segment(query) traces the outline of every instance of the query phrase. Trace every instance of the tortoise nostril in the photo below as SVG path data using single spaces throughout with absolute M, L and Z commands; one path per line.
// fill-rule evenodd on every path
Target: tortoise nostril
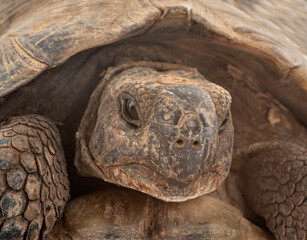
M 176 141 L 177 145 L 180 147 L 184 146 L 184 144 L 185 144 L 183 140 L 180 139 Z
M 193 143 L 193 147 L 198 147 L 200 145 L 199 141 L 194 141 Z

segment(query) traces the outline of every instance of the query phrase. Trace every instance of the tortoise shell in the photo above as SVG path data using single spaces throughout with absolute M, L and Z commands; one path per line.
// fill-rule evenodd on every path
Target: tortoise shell
M 31 81 L 45 70 L 59 65 L 78 52 L 98 46 L 103 46 L 135 37 L 148 41 L 158 41 L 166 42 L 190 52 L 195 52 L 198 56 L 189 65 L 197 67 L 197 62 L 202 61 L 209 55 L 214 57 L 209 61 L 220 58 L 239 69 L 250 74 L 254 82 L 277 99 L 286 106 L 302 121 L 306 124 L 307 114 L 306 104 L 307 98 L 307 85 L 306 80 L 307 68 L 305 31 L 293 31 L 297 29 L 303 30 L 306 19 L 303 1 L 299 1 L 294 5 L 286 1 L 273 2 L 257 1 L 251 1 L 247 4 L 242 1 L 186 1 L 182 0 L 164 1 L 116 1 L 100 0 L 90 1 L 84 0 L 77 3 L 68 0 L 59 2 L 55 1 L 42 2 L 38 1 L 12 1 L 2 4 L 1 9 L 2 18 L 0 24 L 1 28 L 0 47 L 0 97 L 4 96 Z

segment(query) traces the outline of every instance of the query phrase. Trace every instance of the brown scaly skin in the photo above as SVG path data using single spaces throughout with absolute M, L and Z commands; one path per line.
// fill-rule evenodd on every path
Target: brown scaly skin
M 225 178 L 229 171 L 232 149 L 233 129 L 229 112 L 230 102 L 230 95 L 226 90 L 206 80 L 197 72 L 177 65 L 154 63 L 136 63 L 121 66 L 107 72 L 103 80 L 94 92 L 80 126 L 77 136 L 77 144 L 76 165 L 81 174 L 102 178 L 107 181 L 138 190 L 162 200 L 178 202 L 192 199 L 215 190 Z M 297 165 L 307 164 L 304 159 L 306 147 L 300 146 L 299 152 L 292 152 L 296 158 L 289 158 L 284 154 L 285 161 L 276 158 L 274 154 L 265 155 L 270 151 L 260 151 L 261 157 L 258 156 L 256 151 L 242 155 L 240 169 L 241 182 L 247 182 L 241 190 L 247 201 L 251 203 L 250 209 L 256 213 L 266 218 L 268 226 L 278 240 L 284 237 L 304 239 L 306 216 L 304 207 L 305 197 L 303 193 L 304 180 L 297 180 L 297 174 L 301 174 L 299 179 L 304 179 L 306 174 L 303 167 L 297 169 Z M 284 183 L 282 172 L 287 172 L 291 183 L 295 186 L 295 192 L 281 190 Z M 288 151 L 289 145 L 274 145 L 269 143 L 271 151 Z M 280 171 L 264 171 L 269 162 L 273 167 L 280 164 Z M 276 191 L 272 194 L 264 187 L 271 186 L 272 180 L 276 180 Z M 270 205 L 271 197 L 273 205 L 277 203 L 281 206 L 277 211 Z M 292 209 L 286 202 L 292 201 L 292 196 L 295 205 Z M 20 217 L 25 215 L 22 210 L 15 214 Z M 53 223 L 60 214 L 51 217 Z M 291 166 L 281 164 L 288 161 Z M 48 233 L 48 226 L 44 232 Z M 23 222 L 18 219 L 17 223 Z M 24 229 L 25 234 L 29 233 Z
M 0 239 L 34 239 L 45 238 L 52 228 L 57 219 L 61 217 L 67 200 L 69 199 L 69 185 L 64 156 L 60 138 L 57 128 L 47 119 L 40 116 L 32 115 L 25 117 L 18 117 L 12 118 L 7 122 L 2 124 L 0 131 L 0 188 L 1 224 Z
M 299 142 L 289 142 L 267 142 L 254 144 L 243 150 L 238 152 L 236 159 L 241 164 L 240 171 L 242 183 L 238 185 L 252 210 L 257 214 L 264 217 L 269 230 L 274 233 L 277 239 L 306 239 L 307 235 L 307 221 L 306 217 L 307 211 L 306 191 L 307 163 L 307 146 Z
M 76 165 L 80 173 L 98 177 L 110 182 L 141 191 L 165 201 L 183 201 L 194 198 L 215 190 L 228 174 L 230 166 L 233 141 L 233 129 L 229 112 L 231 97 L 227 91 L 203 78 L 199 73 L 190 71 L 172 70 L 160 72 L 148 67 L 133 67 L 125 65 L 115 71 L 117 75 L 111 72 L 94 92 L 90 106 L 84 116 L 79 129 L 79 139 L 81 150 L 80 158 L 76 157 Z M 129 120 L 129 114 L 125 112 L 127 101 L 136 105 L 136 120 Z

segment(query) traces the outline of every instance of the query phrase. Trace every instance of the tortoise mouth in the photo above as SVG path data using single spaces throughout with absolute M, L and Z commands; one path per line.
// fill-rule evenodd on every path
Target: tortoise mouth
M 181 202 L 196 198 L 210 192 L 214 191 L 221 181 L 221 177 L 216 177 L 212 178 L 208 181 L 206 174 L 200 174 L 191 177 L 185 181 L 181 179 L 180 181 L 171 177 L 163 175 L 152 167 L 143 164 L 135 163 L 127 163 L 108 167 L 104 171 L 108 176 L 103 177 L 105 181 L 136 190 L 167 202 Z
M 200 178 L 204 171 L 198 170 L 184 177 L 181 176 L 180 173 L 177 173 L 170 169 L 168 172 L 163 172 L 160 167 L 159 167 L 142 162 L 142 163 L 138 162 L 130 161 L 132 162 L 120 163 L 119 163 L 105 167 L 107 170 L 111 168 L 124 169 L 127 175 L 133 175 L 133 172 L 139 172 L 143 173 L 142 175 L 147 178 L 151 176 L 152 176 L 163 179 L 182 184 L 188 185 L 193 184 L 194 180 Z

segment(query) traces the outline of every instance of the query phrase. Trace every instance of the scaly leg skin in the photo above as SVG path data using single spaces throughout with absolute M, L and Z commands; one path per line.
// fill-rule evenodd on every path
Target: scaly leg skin
M 0 239 L 45 239 L 52 228 L 57 219 L 61 217 L 66 202 L 69 198 L 69 185 L 66 165 L 59 135 L 57 128 L 48 119 L 34 115 L 12 118 L 6 123 L 2 123 L 0 129 L 0 209 L 1 207 L 0 224 L 1 228 L 0 235 Z
M 265 218 L 267 226 L 278 240 L 290 240 L 294 239 L 303 240 L 307 238 L 307 203 L 306 199 L 307 191 L 307 146 L 301 143 L 259 143 L 251 146 L 245 150 L 245 154 L 241 154 L 241 159 L 236 159 L 244 163 L 241 173 L 245 181 L 241 190 L 245 196 L 250 207 L 259 215 Z

